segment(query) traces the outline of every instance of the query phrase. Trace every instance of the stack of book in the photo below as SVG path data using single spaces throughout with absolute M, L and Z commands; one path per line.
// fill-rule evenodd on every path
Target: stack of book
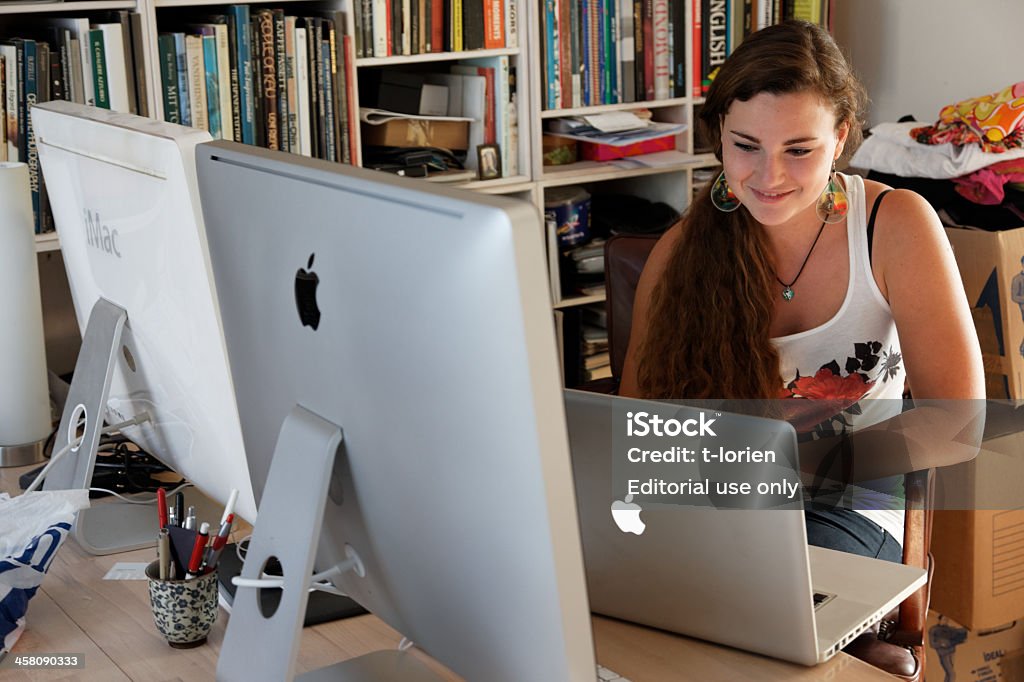
M 750 32 L 792 17 L 828 26 L 830 0 L 542 0 L 542 88 L 544 107 L 548 110 L 610 104 L 704 96 L 725 58 Z M 686 62 L 688 50 L 692 51 L 692 73 L 687 75 Z M 686 25 L 687 2 L 691 5 L 692 24 Z
M 516 0 L 507 1 L 501 0 L 354 0 L 354 11 L 356 18 L 356 49 L 359 57 L 380 57 L 484 49 L 515 48 L 518 44 L 518 33 Z
M 128 113 L 148 115 L 141 16 L 127 11 L 101 13 L 92 19 L 73 17 L 34 17 L 30 25 L 22 29 L 16 25 L 9 26 L 0 42 L 0 135 L 0 161 L 25 162 L 28 166 L 36 233 L 52 231 L 54 227 L 40 173 L 30 110 L 35 104 L 56 100 L 65 100 Z
M 603 304 L 584 307 L 582 311 L 581 348 L 582 368 L 581 381 L 589 381 L 611 377 L 612 373 L 609 352 L 606 309 Z
M 222 14 L 206 14 L 177 19 L 169 31 L 160 32 L 158 39 L 162 99 L 165 120 L 210 131 L 212 136 L 338 162 L 358 163 L 359 154 L 352 131 L 357 124 L 356 108 L 348 105 L 354 98 L 355 50 L 351 15 L 340 11 L 319 12 L 308 16 L 287 16 L 283 10 L 266 8 L 252 9 L 247 5 L 229 5 Z

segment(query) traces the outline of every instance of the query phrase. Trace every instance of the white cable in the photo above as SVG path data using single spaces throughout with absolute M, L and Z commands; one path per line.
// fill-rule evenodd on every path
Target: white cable
M 348 597 L 347 593 L 340 590 L 331 583 L 323 582 L 325 583 L 314 583 L 310 584 L 309 589 L 311 591 L 319 591 L 342 597 Z
M 126 497 L 114 491 L 107 489 L 95 487 L 90 487 L 89 492 L 102 492 L 116 497 L 122 500 L 126 503 L 134 504 L 151 505 L 157 503 L 157 496 L 150 499 L 136 499 Z M 165 494 L 172 495 L 179 491 L 192 486 L 191 483 L 186 482 L 171 490 Z
M 235 548 L 236 555 L 239 560 L 244 563 L 245 559 L 248 549 L 248 544 L 243 550 L 243 543 L 251 542 L 252 534 L 248 534 L 236 543 Z
M 82 435 L 66 445 L 59 451 L 51 456 L 50 460 L 26 489 L 25 493 L 34 492 L 39 488 L 51 468 L 63 457 L 74 448 L 81 444 L 86 434 Z M 121 423 L 105 427 L 100 430 L 100 435 L 118 431 L 130 426 L 138 425 L 151 419 L 151 417 L 148 411 L 142 411 L 134 418 Z
M 404 652 L 416 645 L 414 642 L 405 637 L 404 636 L 398 645 L 398 650 Z
M 283 578 L 270 578 L 262 577 L 258 579 L 249 579 L 236 576 L 231 579 L 233 585 L 240 587 L 257 588 L 255 589 L 268 588 L 283 589 L 284 583 Z M 261 574 L 265 576 L 268 574 Z

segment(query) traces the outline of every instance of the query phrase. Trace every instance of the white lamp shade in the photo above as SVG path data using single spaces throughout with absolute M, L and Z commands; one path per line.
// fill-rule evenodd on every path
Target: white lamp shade
M 42 311 L 28 168 L 24 163 L 5 163 L 0 163 L 0 446 L 15 446 L 37 442 L 46 438 L 51 428 L 50 410 L 46 369 Z

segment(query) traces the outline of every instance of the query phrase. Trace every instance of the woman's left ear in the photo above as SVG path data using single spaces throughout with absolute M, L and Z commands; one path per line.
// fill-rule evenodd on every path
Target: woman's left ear
M 842 122 L 837 129 L 837 145 L 834 157 L 834 161 L 837 161 L 842 155 L 850 129 L 850 124 L 847 122 Z

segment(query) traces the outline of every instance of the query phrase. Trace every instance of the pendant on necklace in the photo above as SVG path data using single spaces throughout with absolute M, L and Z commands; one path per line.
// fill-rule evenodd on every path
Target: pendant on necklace
M 791 287 L 787 286 L 782 290 L 782 298 L 787 301 L 792 300 L 794 296 L 794 292 Z

